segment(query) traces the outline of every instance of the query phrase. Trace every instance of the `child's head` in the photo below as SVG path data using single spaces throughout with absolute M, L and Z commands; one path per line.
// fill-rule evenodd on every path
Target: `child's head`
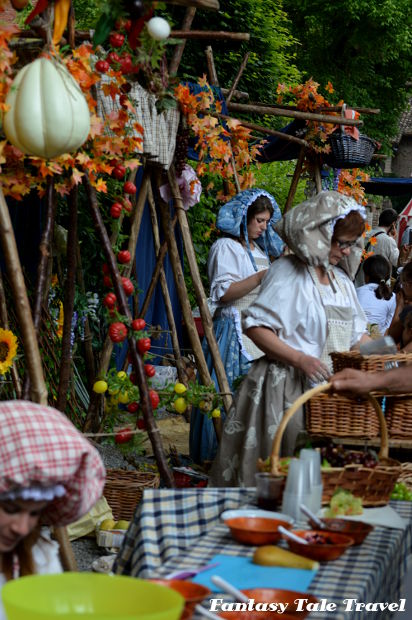
M 407 305 L 402 311 L 399 316 L 401 322 L 403 327 L 402 336 L 402 342 L 403 348 L 412 341 L 412 305 Z

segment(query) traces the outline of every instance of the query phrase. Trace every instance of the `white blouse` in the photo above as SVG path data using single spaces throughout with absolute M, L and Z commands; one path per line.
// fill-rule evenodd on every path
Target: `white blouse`
M 368 283 L 356 289 L 359 302 L 363 309 L 369 323 L 378 325 L 381 335 L 384 335 L 392 320 L 396 307 L 396 297 L 394 293 L 389 300 L 382 299 L 378 299 L 375 294 L 375 291 L 378 285 L 375 283 Z
M 272 264 L 262 280 L 260 293 L 254 303 L 242 313 L 242 326 L 244 330 L 251 327 L 262 326 L 272 329 L 280 339 L 292 347 L 316 357 L 321 357 L 327 335 L 327 322 L 321 297 L 305 264 L 294 256 L 280 257 Z M 345 295 L 336 284 L 336 293 L 330 285 L 322 285 L 324 290 L 324 302 L 329 305 L 352 307 L 353 319 L 351 347 L 367 332 L 367 320 L 358 300 L 353 283 L 344 271 L 337 267 L 333 267 L 344 287 Z
M 208 259 L 208 273 L 210 284 L 210 297 L 220 308 L 229 305 L 219 301 L 231 284 L 242 280 L 256 273 L 247 250 L 237 241 L 233 239 L 225 237 L 217 240 L 211 247 Z M 254 249 L 250 251 L 255 258 L 265 259 L 269 268 L 269 261 L 264 251 L 263 251 L 254 243 Z

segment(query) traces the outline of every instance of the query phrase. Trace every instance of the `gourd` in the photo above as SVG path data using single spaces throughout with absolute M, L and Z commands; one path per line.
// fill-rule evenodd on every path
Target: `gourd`
M 4 116 L 3 123 L 4 133 L 10 142 L 24 153 L 48 159 L 77 150 L 87 138 L 90 128 L 90 114 L 86 100 L 78 84 L 62 64 L 42 56 L 21 69 L 14 80 L 6 99 L 6 103 L 9 107 Z

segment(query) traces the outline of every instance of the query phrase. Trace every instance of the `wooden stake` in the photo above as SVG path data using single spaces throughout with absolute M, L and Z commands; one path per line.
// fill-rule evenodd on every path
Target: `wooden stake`
M 191 31 L 179 30 L 172 30 L 170 36 L 174 38 L 188 39 L 209 40 L 225 40 L 248 41 L 250 40 L 250 33 L 241 32 L 211 31 L 189 30 Z
M 222 114 L 217 115 L 217 117 L 223 120 L 238 120 L 242 126 L 264 133 L 268 135 L 272 135 L 284 140 L 287 141 L 293 142 L 302 146 L 309 147 L 309 143 L 305 140 L 299 138 L 295 136 L 287 134 L 283 132 L 278 131 L 253 123 L 247 122 L 241 119 L 233 119 L 233 117 Z
M 164 3 L 168 4 L 172 4 L 179 5 L 187 7 L 194 7 L 202 9 L 206 9 L 219 10 L 220 6 L 218 0 L 163 0 Z
M 230 103 L 228 106 L 229 110 L 240 113 L 251 113 L 263 115 L 273 115 L 326 123 L 336 125 L 359 126 L 363 125 L 363 121 L 359 120 L 342 118 L 341 116 L 334 116 L 323 114 L 319 114 L 297 111 L 284 108 L 280 109 L 273 107 L 266 106 L 234 103 Z
M 186 43 L 186 40 L 184 40 L 177 46 L 176 46 L 168 69 L 169 75 L 175 75 L 179 67 Z M 196 8 L 190 7 L 186 9 L 184 20 L 182 24 L 182 31 L 189 31 L 196 13 Z
M 285 215 L 291 207 L 293 202 L 299 180 L 301 175 L 303 164 L 305 157 L 305 148 L 306 147 L 302 146 L 299 155 L 295 168 L 287 199 L 285 205 L 283 212 L 283 215 Z
M 31 397 L 32 401 L 40 404 L 47 405 L 47 389 L 44 379 L 42 362 L 35 330 L 23 275 L 13 229 L 7 204 L 2 190 L 0 187 L 0 238 L 9 279 L 12 290 L 14 303 L 19 322 L 31 386 Z
M 226 98 L 226 104 L 229 104 L 233 96 L 235 90 L 243 73 L 248 61 L 251 52 L 247 52 L 245 55 L 237 74 Z
M 72 361 L 72 353 L 71 340 L 72 322 L 74 310 L 74 305 L 76 274 L 77 229 L 78 197 L 78 189 L 75 185 L 69 194 L 69 217 L 67 247 L 67 274 L 65 283 L 64 304 L 63 302 L 64 317 L 59 378 L 58 392 L 56 402 L 56 408 L 63 412 L 65 411 L 67 402 L 67 396 L 70 380 Z

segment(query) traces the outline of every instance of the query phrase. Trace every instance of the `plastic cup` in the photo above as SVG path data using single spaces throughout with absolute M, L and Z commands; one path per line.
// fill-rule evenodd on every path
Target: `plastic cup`
M 308 492 L 310 486 L 309 473 L 309 469 L 304 461 L 299 459 L 293 458 L 289 464 L 287 480 L 286 481 L 285 492 L 297 495 L 302 495 Z
M 283 476 L 275 476 L 269 473 L 263 472 L 255 473 L 257 505 L 264 510 L 276 511 L 280 506 L 284 480 Z
M 301 460 L 308 464 L 309 474 L 309 481 L 312 486 L 317 486 L 322 483 L 321 472 L 321 466 L 320 453 L 318 450 L 310 449 L 302 449 L 300 452 L 300 460 Z
M 307 492 L 303 493 L 289 493 L 285 491 L 283 495 L 282 508 L 282 512 L 288 515 L 293 518 L 295 522 L 299 522 L 305 524 L 307 523 L 307 518 L 302 512 L 300 508 L 301 503 L 310 506 L 310 499 L 311 495 Z

